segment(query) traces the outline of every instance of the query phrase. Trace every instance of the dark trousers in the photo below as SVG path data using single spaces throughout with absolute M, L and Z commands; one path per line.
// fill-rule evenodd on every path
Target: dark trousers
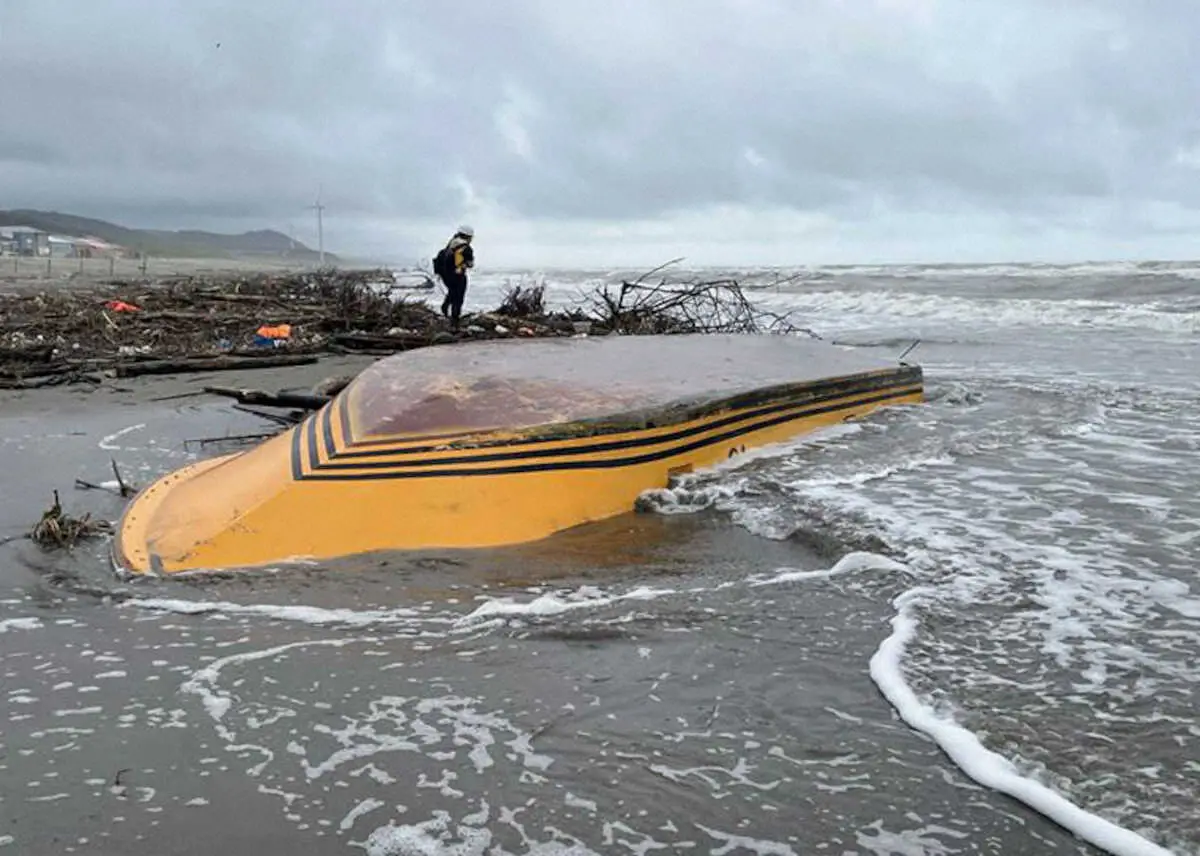
M 447 291 L 441 307 L 443 315 L 448 315 L 454 328 L 458 327 L 462 308 L 467 288 L 467 277 L 463 274 L 456 274 L 442 279 Z

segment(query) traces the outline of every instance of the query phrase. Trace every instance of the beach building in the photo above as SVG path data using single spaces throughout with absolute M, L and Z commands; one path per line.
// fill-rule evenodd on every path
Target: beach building
M 49 234 L 41 230 L 32 227 L 19 225 L 17 226 L 4 227 L 6 232 L 10 234 L 10 240 L 15 249 L 15 254 L 27 256 L 45 256 L 50 255 Z

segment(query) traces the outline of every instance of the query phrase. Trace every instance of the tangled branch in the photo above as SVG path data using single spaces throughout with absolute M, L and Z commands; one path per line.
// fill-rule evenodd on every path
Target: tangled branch
M 601 286 L 584 296 L 585 311 L 596 319 L 597 326 L 607 331 L 628 334 L 729 333 L 804 333 L 816 337 L 812 331 L 794 324 L 789 314 L 781 315 L 755 306 L 745 295 L 737 281 L 732 279 L 696 280 L 670 284 L 665 279 L 656 284 L 648 284 L 640 280 L 625 281 L 619 286 Z
M 89 513 L 80 518 L 71 517 L 63 511 L 57 491 L 54 491 L 54 501 L 52 506 L 45 512 L 29 534 L 29 538 L 45 549 L 65 548 L 70 549 L 78 540 L 104 534 L 111 534 L 112 526 L 108 521 L 92 519 Z

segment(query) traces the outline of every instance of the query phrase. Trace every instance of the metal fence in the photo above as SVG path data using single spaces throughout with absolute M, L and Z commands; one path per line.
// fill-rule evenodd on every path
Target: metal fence
M 313 269 L 317 265 L 309 262 L 291 262 L 276 259 L 254 260 L 155 258 L 132 259 L 128 258 L 83 258 L 59 257 L 0 256 L 0 282 L 59 283 L 74 280 L 94 280 L 108 277 L 125 279 L 179 275 L 199 275 L 270 270 L 289 271 Z

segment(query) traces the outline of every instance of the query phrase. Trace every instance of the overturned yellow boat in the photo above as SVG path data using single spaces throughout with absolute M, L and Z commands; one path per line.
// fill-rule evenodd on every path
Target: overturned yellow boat
M 197 462 L 159 479 L 136 495 L 120 521 L 113 554 L 117 567 L 138 574 L 256 567 L 296 559 L 324 559 L 384 550 L 485 547 L 537 540 L 564 529 L 631 510 L 642 491 L 666 485 L 671 476 L 717 463 L 752 447 L 783 440 L 893 404 L 922 401 L 923 375 L 918 366 L 888 364 L 851 350 L 792 335 L 700 335 L 587 337 L 466 343 L 412 351 L 379 360 L 307 420 L 253 449 Z

